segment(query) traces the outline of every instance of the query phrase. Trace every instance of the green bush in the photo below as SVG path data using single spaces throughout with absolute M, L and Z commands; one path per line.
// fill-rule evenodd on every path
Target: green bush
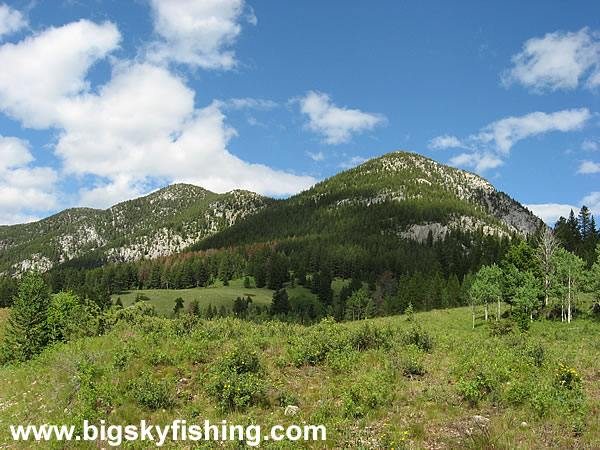
M 170 407 L 173 403 L 171 392 L 170 385 L 167 379 L 157 380 L 153 379 L 149 373 L 143 372 L 138 378 L 134 379 L 130 382 L 128 387 L 132 397 L 138 405 L 154 410 Z
M 370 349 L 375 349 L 383 347 L 389 347 L 390 345 L 392 333 L 390 329 L 383 329 L 368 322 L 364 322 L 362 325 L 354 329 L 350 335 L 350 345 L 354 348 L 359 351 Z
M 424 330 L 417 324 L 413 324 L 409 330 L 405 333 L 402 340 L 405 345 L 414 345 L 424 352 L 430 352 L 433 348 L 434 343 L 433 339 L 428 332 Z
M 346 336 L 347 330 L 333 321 L 333 319 L 325 319 L 318 324 L 307 329 L 305 333 L 301 334 L 297 334 L 292 337 L 292 343 L 287 350 L 288 356 L 291 361 L 297 368 L 305 364 L 315 365 L 325 360 L 328 353 L 335 349 L 340 349 L 350 344 Z
M 210 367 L 208 374 L 207 390 L 215 399 L 219 408 L 224 411 L 230 411 L 242 409 L 257 404 L 266 398 L 267 386 L 262 377 L 262 370 L 256 350 L 251 350 L 245 346 L 238 347 L 236 346 L 217 359 Z
M 426 372 L 424 364 L 423 365 L 422 355 L 416 346 L 410 346 L 407 350 L 402 356 L 400 362 L 400 367 L 404 376 L 410 377 L 415 376 L 423 376 Z

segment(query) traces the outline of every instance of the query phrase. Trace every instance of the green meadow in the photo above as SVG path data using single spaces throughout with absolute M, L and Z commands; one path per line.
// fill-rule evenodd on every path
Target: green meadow
M 85 417 L 94 423 L 137 424 L 143 419 L 162 426 L 183 418 L 190 424 L 224 420 L 236 424 L 259 424 L 264 430 L 274 425 L 324 424 L 327 429 L 327 442 L 263 442 L 259 448 L 471 448 L 475 449 L 556 448 L 600 448 L 600 424 L 597 407 L 600 397 L 600 323 L 582 314 L 570 324 L 553 321 L 535 321 L 527 334 L 486 321 L 479 310 L 475 329 L 471 329 L 471 312 L 467 307 L 343 323 L 326 320 L 308 327 L 274 321 L 258 324 L 231 318 L 203 320 L 186 314 L 176 319 L 129 314 L 104 335 L 53 346 L 28 363 L 0 368 L 0 447 L 29 448 L 31 444 L 12 442 L 8 433 L 9 424 L 71 424 L 79 427 Z M 190 290 L 195 295 L 222 290 L 222 297 L 210 296 L 212 302 L 247 292 L 234 283 L 228 288 Z M 108 448 L 105 442 L 44 443 L 45 448 Z M 166 448 L 241 448 L 237 443 L 190 446 L 188 442 L 168 442 Z M 148 448 L 148 442 L 122 444 L 123 448 Z M 283 415 L 288 404 L 299 407 L 294 416 Z M 251 289 L 264 303 L 269 293 Z M 240 360 L 250 369 L 240 372 Z

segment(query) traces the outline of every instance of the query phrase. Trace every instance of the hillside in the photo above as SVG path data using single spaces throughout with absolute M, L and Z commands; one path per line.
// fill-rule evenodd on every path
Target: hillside
M 85 338 L 55 346 L 27 364 L 0 367 L 0 376 L 8 382 L 0 384 L 0 447 L 31 448 L 31 442 L 14 442 L 8 424 L 64 424 L 74 426 L 75 434 L 82 434 L 82 420 L 109 425 L 139 424 L 142 419 L 153 425 L 169 426 L 175 419 L 186 420 L 188 424 L 219 423 L 260 425 L 266 435 L 272 425 L 324 425 L 327 431 L 326 442 L 262 442 L 259 448 L 346 448 L 483 449 L 598 448 L 599 419 L 595 407 L 600 397 L 597 369 L 600 362 L 594 338 L 600 330 L 597 321 L 580 319 L 569 329 L 559 322 L 535 322 L 530 333 L 495 336 L 479 314 L 477 328 L 471 329 L 469 308 L 415 314 L 413 323 L 402 316 L 339 324 L 327 320 L 308 328 L 276 321 L 260 324 L 233 319 L 195 320 L 187 315 L 177 320 L 127 316 L 101 337 Z M 107 441 L 88 442 L 45 442 L 43 448 L 108 448 Z M 115 441 L 119 448 L 148 448 L 156 443 Z M 163 448 L 187 448 L 195 442 L 173 441 L 170 434 Z M 225 442 L 219 448 L 241 448 L 245 443 Z M 570 378 L 559 378 L 565 367 L 577 375 Z M 298 407 L 294 415 L 284 413 L 289 405 Z M 220 446 L 209 441 L 206 447 Z
M 363 164 L 334 176 L 291 198 L 275 202 L 267 208 L 206 240 L 193 248 L 206 248 L 306 236 L 327 236 L 335 240 L 344 238 L 360 240 L 370 236 L 382 235 L 424 242 L 429 238 L 434 242 L 443 239 L 453 230 L 464 232 L 481 232 L 486 235 L 508 236 L 516 233 L 525 236 L 533 234 L 542 222 L 526 208 L 505 194 L 496 190 L 488 181 L 473 173 L 441 164 L 415 153 L 393 152 L 368 161 Z
M 159 190 L 146 196 L 120 203 L 106 210 L 99 210 L 87 208 L 72 208 L 34 223 L 0 227 L 0 272 L 8 273 L 21 272 L 36 266 L 45 271 L 59 264 L 76 259 L 84 266 L 89 259 L 91 266 L 102 261 L 126 262 L 138 260 L 143 257 L 157 257 L 174 253 L 234 223 L 245 216 L 254 213 L 269 204 L 272 200 L 247 191 L 236 190 L 225 194 L 217 194 L 196 186 L 184 184 L 175 184 Z
M 223 194 L 217 194 L 196 186 L 180 184 L 170 186 L 143 197 L 121 203 L 106 210 L 83 208 L 70 209 L 35 223 L 0 227 L 0 273 L 11 274 L 25 271 L 35 266 L 44 271 L 66 262 L 78 267 L 98 266 L 107 262 L 128 262 L 173 254 L 188 248 L 197 249 L 216 248 L 301 237 L 314 237 L 331 242 L 390 247 L 390 242 L 401 240 L 422 244 L 444 240 L 453 232 L 500 236 L 531 235 L 542 222 L 520 204 L 496 189 L 486 180 L 472 173 L 444 165 L 414 153 L 394 152 L 366 162 L 357 167 L 340 173 L 289 199 L 275 200 L 251 192 L 238 190 Z

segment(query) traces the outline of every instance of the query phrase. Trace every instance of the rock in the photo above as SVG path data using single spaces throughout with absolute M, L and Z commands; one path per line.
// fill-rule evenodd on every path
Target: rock
M 478 425 L 486 426 L 489 424 L 490 420 L 490 419 L 487 418 L 480 415 L 475 415 L 470 418 Z
M 296 414 L 299 410 L 299 408 L 298 406 L 288 405 L 285 410 L 284 413 L 285 416 L 292 416 Z

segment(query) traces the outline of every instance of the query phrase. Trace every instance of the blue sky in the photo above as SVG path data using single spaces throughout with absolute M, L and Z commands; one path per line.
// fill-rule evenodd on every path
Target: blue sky
M 18 1 L 0 2 L 0 223 L 8 224 L 34 220 L 73 206 L 104 208 L 174 182 L 188 182 L 219 192 L 242 188 L 277 197 L 292 195 L 325 178 L 368 159 L 396 150 L 417 152 L 444 163 L 474 171 L 551 223 L 586 203 L 595 215 L 600 215 L 600 3 L 584 1 L 504 2 L 388 1 L 258 1 L 247 0 Z

